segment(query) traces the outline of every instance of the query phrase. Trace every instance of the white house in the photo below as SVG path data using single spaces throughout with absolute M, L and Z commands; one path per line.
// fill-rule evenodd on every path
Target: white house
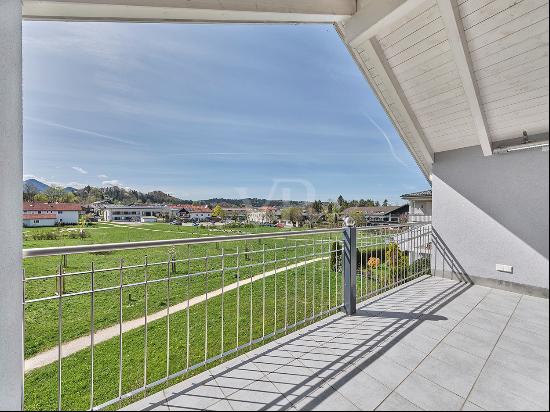
M 23 225 L 27 227 L 38 226 L 55 226 L 56 224 L 71 225 L 78 224 L 80 215 L 82 211 L 81 205 L 76 203 L 44 203 L 24 202 L 23 207 Z
M 162 205 L 136 205 L 132 206 L 118 205 L 105 205 L 103 211 L 103 220 L 109 222 L 113 221 L 118 222 L 141 222 L 142 218 L 157 217 L 163 214 L 168 213 L 168 209 Z
M 247 220 L 254 223 L 272 223 L 277 220 L 277 209 L 274 207 L 268 206 L 264 206 L 258 208 L 250 209 L 247 214 Z
M 423 191 L 411 193 L 402 195 L 401 198 L 409 202 L 409 214 L 408 219 L 409 223 L 414 223 L 431 222 L 432 210 L 432 189 Z

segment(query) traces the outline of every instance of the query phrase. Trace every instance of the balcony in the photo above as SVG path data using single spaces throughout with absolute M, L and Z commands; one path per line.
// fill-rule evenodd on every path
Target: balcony
M 328 410 L 542 410 L 548 408 L 548 300 L 427 276 L 411 282 L 364 302 L 353 316 L 338 314 L 289 335 L 131 405 L 126 410 Z
M 548 399 L 548 300 L 472 285 L 467 276 L 457 273 L 455 280 L 432 276 L 453 262 L 432 260 L 432 252 L 445 249 L 429 224 L 405 224 L 359 228 L 332 229 L 49 248 L 26 250 L 25 303 L 25 406 L 29 409 L 102 409 L 118 407 L 147 410 L 173 408 L 255 410 L 459 409 L 471 407 L 490 409 L 542 407 Z

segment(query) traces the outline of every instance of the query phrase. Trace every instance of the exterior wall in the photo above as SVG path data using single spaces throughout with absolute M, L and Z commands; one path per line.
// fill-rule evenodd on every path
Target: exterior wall
M 207 220 L 212 218 L 211 213 L 203 212 L 190 212 L 189 215 L 189 219 L 194 220 L 202 221 Z
M 0 186 L 0 314 L 0 404 L 4 410 L 21 410 L 22 380 L 23 371 L 22 364 L 22 298 L 23 294 L 22 279 L 22 229 L 21 196 L 23 188 L 22 101 L 22 44 L 21 0 L 0 0 Z
M 432 184 L 433 196 L 433 221 L 434 239 L 432 264 L 438 275 L 469 278 L 475 283 L 544 296 L 548 296 L 549 278 L 548 258 L 549 254 L 549 152 L 535 151 L 516 152 L 504 155 L 483 156 L 480 147 L 470 147 L 436 154 Z M 513 265 L 513 274 L 496 271 L 496 264 Z
M 23 226 L 26 227 L 51 227 L 55 226 L 56 220 L 54 219 L 24 219 L 23 222 Z
M 79 212 L 77 211 L 62 211 L 62 213 L 58 212 L 57 211 L 57 216 L 56 220 L 58 223 L 69 224 L 78 224 L 79 220 Z

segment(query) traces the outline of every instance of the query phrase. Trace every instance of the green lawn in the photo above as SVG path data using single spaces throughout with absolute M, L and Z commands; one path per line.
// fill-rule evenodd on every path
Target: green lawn
M 203 303 L 191 307 L 188 315 L 186 310 L 147 324 L 147 383 L 153 382 L 254 339 L 341 304 L 341 275 L 337 273 L 329 258 L 331 245 L 341 237 L 339 233 L 281 239 L 269 239 L 135 250 L 69 256 L 64 272 L 89 272 L 93 261 L 95 271 L 95 289 L 119 286 L 121 277 L 124 285 L 130 285 L 147 279 L 151 281 L 168 277 L 173 279 L 147 285 L 147 313 L 151 314 L 193 297 L 235 282 L 277 268 L 278 274 L 241 287 Z M 25 248 L 88 243 L 101 243 L 223 235 L 238 233 L 238 228 L 225 231 L 160 224 L 146 224 L 134 227 L 98 224 L 87 229 L 91 236 L 85 239 L 32 240 L 32 232 L 48 229 L 26 229 Z M 121 297 L 123 322 L 145 315 L 145 285 L 124 287 L 121 295 L 119 289 L 95 293 L 95 331 L 119 323 Z M 57 300 L 28 304 L 25 313 L 25 354 L 27 358 L 57 345 L 59 308 Z M 90 406 L 91 373 L 90 368 L 90 348 L 62 360 L 63 409 L 84 409 Z M 94 357 L 94 404 L 98 405 L 118 396 L 119 341 L 118 337 L 95 346 Z M 57 381 L 58 365 L 54 363 L 28 373 L 25 380 L 25 405 L 27 409 L 45 410 L 57 408 Z M 122 394 L 141 387 L 144 381 L 144 347 L 145 331 L 143 327 L 124 334 L 122 341 L 123 369 Z M 90 293 L 62 298 L 62 342 L 90 334 L 91 312 Z M 27 278 L 56 273 L 61 262 L 61 257 L 27 258 L 24 263 Z M 359 289 L 372 291 L 392 282 L 395 277 L 387 267 L 383 265 L 361 277 Z M 55 295 L 55 279 L 27 281 L 26 300 Z M 89 291 L 91 286 L 90 272 L 66 278 L 64 294 Z M 321 253 L 327 259 L 289 270 L 283 270 L 288 265 L 309 260 Z M 243 233 L 285 231 L 277 228 L 260 227 L 239 230 Z M 177 261 L 174 267 L 165 263 L 174 254 Z M 124 267 L 135 265 L 141 266 L 120 271 L 121 259 Z M 371 243 L 382 240 L 377 235 Z M 142 266 L 147 257 L 147 270 Z M 223 260 L 225 270 L 221 270 Z

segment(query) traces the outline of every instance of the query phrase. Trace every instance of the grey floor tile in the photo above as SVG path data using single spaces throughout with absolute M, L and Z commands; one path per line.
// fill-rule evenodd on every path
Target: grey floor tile
M 366 360 L 361 363 L 356 364 L 356 366 L 362 369 L 366 373 L 380 382 L 390 389 L 393 390 L 412 372 L 407 368 L 398 364 L 389 358 L 383 356 L 371 362 Z
M 425 355 L 410 346 L 400 342 L 398 342 L 391 346 L 383 346 L 384 349 L 389 348 L 381 355 L 387 357 L 397 363 L 412 371 L 414 369 L 418 366 L 425 357 Z
M 549 366 L 548 359 L 538 357 L 528 351 L 523 354 L 512 353 L 500 348 L 495 348 L 490 358 L 506 367 L 540 382 L 547 384 L 549 383 Z
M 495 345 L 495 342 L 491 341 L 483 340 L 476 339 L 453 331 L 443 340 L 443 343 L 465 351 L 471 354 L 485 359 L 488 358 L 491 352 Z
M 415 372 L 435 383 L 464 398 L 466 398 L 474 384 L 484 364 L 485 360 L 468 353 L 447 345 L 442 344 L 429 356 L 419 365 Z
M 548 351 L 549 347 L 549 342 L 548 340 L 533 332 L 525 329 L 514 327 L 509 325 L 502 334 L 502 337 L 511 338 L 520 342 L 525 343 L 531 346 L 537 347 Z
M 520 355 L 529 354 L 544 362 L 548 363 L 549 357 L 549 353 L 548 348 L 543 348 L 539 346 L 520 341 L 511 337 L 508 335 L 503 334 L 498 341 L 496 345 L 497 348 L 501 348 L 509 352 Z
M 216 383 L 226 396 L 228 396 L 237 391 L 264 377 L 266 373 L 255 370 L 245 369 L 232 369 L 221 374 L 213 375 Z
M 170 388 L 165 391 L 167 404 L 171 410 L 203 410 L 217 403 L 225 398 L 225 394 L 212 381 L 212 383 L 195 386 L 190 386 L 186 389 L 180 388 Z
M 464 402 L 464 399 L 414 372 L 396 389 L 397 393 L 416 405 L 426 410 L 460 410 Z
M 210 411 L 233 411 L 233 409 L 227 400 L 224 399 L 206 408 L 205 409 L 205 410 Z
M 462 411 L 483 411 L 486 410 L 482 408 L 472 403 L 473 402 L 466 401 L 462 408 Z
M 499 314 L 476 308 L 465 317 L 463 321 L 465 323 L 473 325 L 485 330 L 492 331 L 500 333 L 504 329 L 509 318 L 508 316 L 501 315 Z
M 315 391 L 309 396 L 301 398 L 299 401 L 295 402 L 295 406 L 297 410 L 316 411 L 356 411 L 360 410 L 357 406 L 350 402 L 341 394 L 330 386 L 325 386 Z
M 368 375 L 359 369 L 355 369 L 342 374 L 335 378 L 329 380 L 326 382 L 347 399 L 362 410 L 373 410 L 391 393 L 390 389 L 372 377 Z
M 495 361 L 489 360 L 485 366 L 478 380 L 474 386 L 468 400 L 481 407 L 487 410 L 527 410 L 548 409 L 548 385 L 543 384 L 502 366 Z
M 293 406 L 291 402 L 286 399 L 280 392 L 273 383 L 266 380 L 257 381 L 243 389 L 238 391 L 227 397 L 227 399 L 234 410 L 287 410 Z
M 159 411 L 168 410 L 168 406 L 164 392 L 162 390 L 158 392 L 132 404 L 131 404 L 119 410 L 126 411 Z
M 376 410 L 379 411 L 419 411 L 423 410 L 423 409 L 412 403 L 397 393 L 393 392 L 389 397 L 385 399 L 382 403 Z

